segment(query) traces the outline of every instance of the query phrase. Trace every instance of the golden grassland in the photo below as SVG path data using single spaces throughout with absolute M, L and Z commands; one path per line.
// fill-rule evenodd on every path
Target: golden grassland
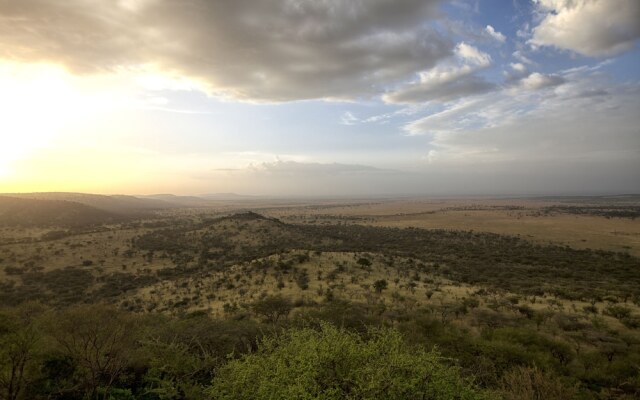
M 346 300 L 352 303 L 370 306 L 378 306 L 380 310 L 431 308 L 439 319 L 464 325 L 469 318 L 454 314 L 454 306 L 464 299 L 475 298 L 479 300 L 478 311 L 501 309 L 518 315 L 515 305 L 524 304 L 539 312 L 579 314 L 588 319 L 585 307 L 592 306 L 602 311 L 610 304 L 606 301 L 591 301 L 570 300 L 547 294 L 540 296 L 523 296 L 504 290 L 486 292 L 482 286 L 452 281 L 434 273 L 421 272 L 417 262 L 411 258 L 391 257 L 382 254 L 346 252 L 311 252 L 304 250 L 295 250 L 282 254 L 278 254 L 235 265 L 221 271 L 208 272 L 174 280 L 163 281 L 131 292 L 121 299 L 120 306 L 172 314 L 201 311 L 219 317 L 228 317 L 239 312 L 248 312 L 252 303 L 270 296 L 281 296 L 296 301 L 299 305 L 298 312 L 309 306 L 326 303 L 328 297 Z M 626 330 L 618 320 L 610 316 L 602 315 L 603 320 L 610 326 L 617 329 Z M 379 292 L 374 289 L 374 282 L 385 280 L 388 286 Z M 302 288 L 296 280 L 302 273 L 308 277 L 308 283 Z M 626 303 L 633 314 L 640 313 L 640 306 L 632 303 Z M 370 260 L 370 266 L 363 266 L 358 262 L 363 259 Z M 284 262 L 290 265 L 285 271 L 279 266 Z
M 513 368 L 542 366 L 548 375 L 572 388 L 579 382 L 584 398 L 632 398 L 640 389 L 636 368 L 640 359 L 640 301 L 638 265 L 640 226 L 636 219 L 550 211 L 555 202 L 517 199 L 404 200 L 345 202 L 251 202 L 234 206 L 177 208 L 117 223 L 79 227 L 0 227 L 0 300 L 6 309 L 38 301 L 71 316 L 81 303 L 109 304 L 109 313 L 152 323 L 163 320 L 184 327 L 188 344 L 194 335 L 217 334 L 216 345 L 232 337 L 243 343 L 263 330 L 307 325 L 320 321 L 361 331 L 367 327 L 385 326 L 400 330 L 408 343 L 439 347 L 444 355 L 460 365 L 465 376 L 473 377 L 483 388 L 496 389 Z M 218 328 L 223 325 L 247 334 L 236 337 Z M 152 340 L 139 342 L 157 344 L 159 327 L 152 326 Z M 617 252 L 578 251 L 571 248 L 613 250 Z M 203 320 L 215 328 L 192 328 Z M 105 319 L 105 328 L 112 325 L 111 317 Z M 387 227 L 427 229 L 391 229 Z
M 159 219 L 214 217 L 240 210 L 253 209 L 267 216 L 280 219 L 285 222 L 309 224 L 358 224 L 384 227 L 438 229 L 486 232 L 515 236 L 540 244 L 560 244 L 579 249 L 598 249 L 629 253 L 640 257 L 640 219 L 620 218 L 542 212 L 542 208 L 558 204 L 548 200 L 474 198 L 470 199 L 418 199 L 346 202 L 342 201 L 325 201 L 320 203 L 256 201 L 237 204 L 221 202 L 214 207 L 166 210 L 156 213 Z M 129 254 L 124 253 L 134 238 L 151 230 L 143 227 L 131 227 L 114 224 L 103 229 L 77 232 L 61 239 L 41 241 L 43 235 L 58 228 L 42 228 L 0 227 L 0 265 L 24 264 L 31 261 L 45 270 L 81 265 L 88 260 L 105 272 L 125 271 L 132 272 L 144 269 L 160 269 L 169 266 L 159 262 L 149 262 L 141 253 Z M 7 277 L 4 269 L 0 268 L 0 277 Z
M 562 214 L 558 213 L 546 214 L 541 212 L 542 208 L 558 204 L 550 201 L 521 199 L 450 199 L 446 200 L 406 200 L 347 205 L 312 207 L 301 207 L 271 210 L 266 214 L 294 222 L 346 222 L 389 227 L 413 227 L 429 229 L 469 230 L 517 236 L 527 240 L 543 244 L 554 243 L 581 249 L 588 248 L 627 252 L 636 256 L 640 256 L 640 220 L 625 218 L 609 218 L 598 216 Z

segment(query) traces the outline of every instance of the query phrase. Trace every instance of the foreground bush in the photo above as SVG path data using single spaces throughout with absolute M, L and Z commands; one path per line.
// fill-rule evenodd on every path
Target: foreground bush
M 446 365 L 441 357 L 435 352 L 408 348 L 397 331 L 389 329 L 372 330 L 366 340 L 357 334 L 336 328 L 324 323 L 319 331 L 306 328 L 289 330 L 281 335 L 265 339 L 260 344 L 257 352 L 229 362 L 220 370 L 209 391 L 211 398 L 216 399 L 478 399 L 484 397 L 458 374 L 457 369 Z
M 551 400 L 566 400 L 575 398 L 577 391 L 575 387 L 568 386 L 561 381 L 558 377 L 547 374 L 536 368 L 526 367 L 516 367 L 507 373 L 502 380 L 502 394 L 506 400 L 536 400 L 540 399 Z

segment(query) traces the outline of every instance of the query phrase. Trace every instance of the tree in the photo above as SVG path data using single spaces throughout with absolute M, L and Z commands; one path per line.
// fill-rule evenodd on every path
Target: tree
M 218 361 L 211 351 L 200 345 L 196 349 L 192 349 L 186 344 L 174 339 L 168 343 L 157 338 L 144 343 L 145 349 L 149 354 L 149 368 L 145 376 L 145 380 L 149 385 L 148 392 L 156 395 L 161 399 L 173 399 L 184 398 L 189 399 L 204 398 L 203 390 L 206 383 L 198 382 L 200 377 L 210 378 L 215 370 Z
M 37 328 L 37 320 L 44 310 L 39 304 L 27 303 L 16 309 L 0 313 L 0 399 L 14 400 L 22 397 L 24 390 L 35 373 L 36 365 L 36 359 L 41 342 L 41 335 Z
M 328 324 L 322 324 L 319 331 L 307 328 L 289 330 L 283 334 L 266 338 L 259 344 L 258 351 L 230 362 L 219 370 L 209 391 L 212 399 L 391 399 L 478 399 L 485 397 L 460 376 L 457 369 L 447 366 L 437 353 L 407 347 L 398 331 L 390 329 L 377 329 L 368 331 L 368 341 L 355 333 L 340 329 Z
M 378 280 L 374 282 L 373 286 L 376 292 L 380 294 L 380 293 L 388 287 L 388 283 L 387 281 L 383 279 L 384 280 Z
M 309 286 L 309 278 L 308 273 L 304 268 L 303 270 L 299 272 L 296 276 L 296 282 L 299 287 L 303 290 L 307 290 Z
M 128 363 L 132 354 L 136 340 L 136 325 L 132 315 L 124 313 L 112 307 L 103 305 L 83 305 L 68 309 L 58 314 L 50 327 L 51 333 L 58 345 L 63 355 L 73 361 L 79 378 L 79 385 L 84 392 L 86 398 L 92 399 L 96 398 L 100 388 L 105 400 L 109 398 L 109 392 L 112 386 Z
M 574 398 L 577 393 L 575 386 L 565 385 L 558 377 L 552 376 L 536 368 L 518 366 L 506 373 L 501 382 L 501 393 L 506 400 L 535 400 L 539 399 L 552 400 L 561 400 Z
M 290 300 L 281 296 L 268 296 L 263 299 L 255 302 L 252 304 L 251 308 L 255 314 L 264 318 L 267 322 L 276 323 L 282 316 L 287 316 L 293 307 L 293 306 Z
M 363 267 L 368 267 L 372 265 L 371 261 L 368 259 L 364 257 L 362 257 L 357 260 L 357 264 Z

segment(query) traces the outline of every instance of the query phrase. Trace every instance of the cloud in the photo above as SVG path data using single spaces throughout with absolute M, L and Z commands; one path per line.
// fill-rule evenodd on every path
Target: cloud
M 640 36 L 640 2 L 636 0 L 536 0 L 538 10 L 545 16 L 533 30 L 533 36 L 529 43 L 539 46 L 549 46 L 572 51 L 588 56 L 607 56 L 617 54 L 632 48 L 635 42 Z
M 235 192 L 264 194 L 274 196 L 341 196 L 395 194 L 411 192 L 416 192 L 416 178 L 414 174 L 401 171 L 377 168 L 365 165 L 338 163 L 304 162 L 278 160 L 271 162 L 264 162 L 232 170 L 214 170 L 207 174 L 199 174 L 195 178 L 203 182 L 210 182 Z
M 603 146 L 601 150 L 585 156 L 573 151 L 571 140 L 575 140 L 575 136 L 554 143 L 550 140 L 559 133 L 557 129 L 539 134 L 533 132 L 548 127 L 538 118 L 534 118 L 532 127 L 524 132 L 525 137 L 521 147 L 518 143 L 519 137 L 514 138 L 514 126 L 497 127 L 474 132 L 459 132 L 455 134 L 439 134 L 420 167 L 404 170 L 379 169 L 368 165 L 282 161 L 268 162 L 233 170 L 218 170 L 197 177 L 202 189 L 214 187 L 239 193 L 251 193 L 283 197 L 290 196 L 373 196 L 479 194 L 542 194 L 615 192 L 640 188 L 634 172 L 640 165 L 637 156 L 637 146 L 629 151 L 618 151 L 617 147 Z M 595 139 L 589 130 L 586 135 L 587 147 L 598 143 L 588 143 Z
M 153 68 L 169 75 L 184 76 L 198 82 L 211 94 L 249 101 L 284 101 L 321 98 L 350 99 L 377 94 L 386 85 L 404 80 L 421 69 L 432 66 L 453 52 L 453 44 L 428 23 L 439 18 L 438 1 L 410 0 L 382 0 L 360 1 L 335 0 L 319 1 L 268 0 L 260 1 L 157 0 L 106 2 L 79 0 L 56 1 L 40 0 L 0 1 L 0 57 L 23 62 L 48 62 L 60 64 L 77 73 L 100 74 L 140 68 Z
M 462 97 L 485 93 L 495 88 L 495 84 L 488 82 L 482 78 L 470 75 L 462 76 L 460 75 L 456 73 L 450 75 L 447 79 L 424 81 L 418 84 L 409 86 L 395 92 L 390 93 L 383 96 L 385 102 L 399 104 L 408 104 L 426 102 L 447 102 Z
M 415 120 L 405 125 L 404 130 L 410 135 L 421 135 L 460 130 L 471 127 L 479 123 L 476 110 L 481 109 L 485 99 L 462 99 L 443 110 Z
M 515 58 L 522 63 L 530 65 L 535 64 L 532 60 L 524 55 L 522 51 L 518 50 L 512 53 L 513 57 Z
M 503 44 L 506 40 L 506 36 L 503 34 L 495 30 L 491 25 L 487 25 L 485 29 L 485 32 L 492 38 L 497 41 Z
M 412 104 L 426 102 L 447 102 L 458 98 L 485 93 L 494 89 L 496 85 L 472 74 L 491 65 L 491 56 L 466 43 L 459 43 L 456 47 L 455 53 L 457 59 L 456 63 L 446 62 L 419 74 L 419 81 L 407 84 L 384 95 L 383 100 L 388 103 L 401 104 Z
M 537 90 L 550 87 L 557 86 L 564 83 L 566 79 L 558 75 L 545 75 L 537 72 L 529 75 L 524 78 L 520 81 L 520 85 L 525 89 L 530 90 Z
M 278 160 L 273 162 L 266 162 L 255 165 L 251 165 L 247 169 L 255 172 L 269 174 L 302 175 L 306 176 L 315 175 L 325 175 L 332 176 L 344 174 L 350 175 L 352 174 L 373 173 L 382 174 L 393 173 L 394 171 L 381 169 L 363 165 L 351 164 L 302 162 Z
M 434 134 L 464 131 L 474 131 L 486 128 L 506 125 L 515 122 L 540 109 L 545 109 L 555 104 L 553 100 L 556 93 L 543 90 L 548 88 L 556 91 L 564 97 L 576 97 L 580 91 L 574 83 L 564 90 L 560 84 L 568 82 L 566 76 L 556 75 L 545 75 L 538 73 L 534 73 L 521 78 L 514 78 L 511 84 L 504 85 L 501 89 L 478 96 L 469 98 L 463 98 L 450 103 L 443 109 L 429 115 L 417 119 L 406 124 L 404 128 L 409 135 L 419 135 Z
M 344 125 L 354 125 L 360 121 L 357 117 L 353 115 L 353 113 L 347 111 L 342 114 L 341 120 L 340 118 L 340 123 Z
M 524 64 L 520 63 L 510 63 L 510 67 L 515 71 L 519 73 L 525 73 L 527 72 L 527 68 Z
M 472 46 L 463 42 L 456 45 L 456 54 L 470 65 L 477 67 L 488 67 L 491 63 L 491 57 L 487 54 L 483 52 Z
M 567 184 L 565 189 L 578 190 L 582 187 L 582 191 L 601 190 L 605 187 L 628 188 L 639 188 L 636 171 L 640 168 L 640 118 L 636 110 L 640 108 L 640 85 L 636 83 L 614 84 L 603 75 L 594 73 L 591 68 L 567 70 L 555 76 L 532 74 L 523 83 L 471 99 L 460 99 L 442 110 L 412 121 L 404 127 L 409 136 L 423 135 L 430 140 L 425 152 L 425 161 L 431 166 L 446 168 L 461 168 L 470 173 L 484 169 L 493 171 L 495 177 L 511 173 L 532 178 L 531 188 L 547 185 L 547 190 L 564 190 L 559 182 Z M 587 175 L 607 177 L 610 182 L 599 182 Z M 555 86 L 551 83 L 561 81 L 565 83 Z M 557 186 L 548 184 L 557 181 Z

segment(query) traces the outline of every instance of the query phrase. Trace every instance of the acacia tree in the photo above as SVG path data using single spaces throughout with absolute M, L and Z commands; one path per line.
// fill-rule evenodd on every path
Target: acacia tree
M 387 281 L 383 279 L 384 280 L 378 280 L 374 282 L 373 286 L 375 290 L 378 294 L 382 293 L 382 291 L 388 287 L 388 283 Z
M 22 397 L 26 387 L 33 376 L 41 340 L 41 335 L 37 328 L 38 319 L 44 310 L 39 304 L 27 303 L 14 310 L 0 312 L 0 399 L 14 400 Z
M 136 339 L 136 326 L 132 317 L 112 307 L 103 305 L 84 305 L 74 307 L 56 315 L 56 319 L 51 324 L 51 334 L 57 343 L 62 354 L 74 361 L 79 377 L 78 385 L 84 392 L 86 398 L 93 399 L 98 397 L 100 388 L 105 400 L 109 397 L 109 391 L 116 380 L 129 362 Z
M 267 322 L 276 323 L 282 317 L 287 316 L 293 307 L 293 306 L 290 300 L 281 296 L 269 296 L 261 300 L 254 302 L 251 307 L 255 314 L 264 318 Z

